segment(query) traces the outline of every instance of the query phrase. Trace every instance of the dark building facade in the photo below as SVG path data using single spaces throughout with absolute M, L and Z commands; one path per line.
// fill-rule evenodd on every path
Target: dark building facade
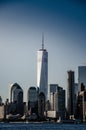
M 21 87 L 16 83 L 15 83 L 11 85 L 10 96 L 10 102 L 16 102 L 20 104 L 21 103 L 23 103 L 23 91 Z
M 45 105 L 45 97 L 44 93 L 40 92 L 42 93 L 39 93 L 38 100 L 38 115 L 40 119 L 43 119 L 44 117 Z
M 76 109 L 75 118 L 79 119 L 83 122 L 86 122 L 86 94 L 85 85 L 84 87 L 83 83 L 81 83 L 81 90 L 78 94 L 77 99 L 77 104 Z
M 75 85 L 74 81 L 75 83 L 74 78 L 74 71 L 71 71 L 71 70 L 67 72 L 68 76 L 68 81 L 67 94 L 67 109 L 68 115 L 69 117 L 73 115 L 74 115 L 74 85 Z
M 78 84 L 79 90 L 77 91 L 80 91 L 81 84 L 82 82 L 85 86 L 86 88 L 86 66 L 79 66 L 78 69 Z
M 34 87 L 30 87 L 28 90 L 27 98 L 28 106 L 29 115 L 31 115 L 33 113 L 37 114 L 38 112 L 38 108 L 37 95 L 37 89 Z
M 18 114 L 23 115 L 24 110 L 23 97 L 23 91 L 21 87 L 16 83 L 15 83 L 11 85 L 10 96 L 10 101 L 6 106 L 6 113 L 7 115 L 11 114 L 14 115 Z

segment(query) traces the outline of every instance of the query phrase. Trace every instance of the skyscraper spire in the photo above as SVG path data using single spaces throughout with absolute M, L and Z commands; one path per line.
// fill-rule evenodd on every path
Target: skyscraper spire
M 44 50 L 44 33 L 42 31 L 42 50 Z

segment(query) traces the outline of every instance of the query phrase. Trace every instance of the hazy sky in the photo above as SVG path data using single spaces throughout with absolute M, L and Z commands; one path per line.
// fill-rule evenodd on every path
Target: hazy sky
M 37 63 L 37 51 L 41 48 L 42 38 L 42 32 L 44 32 L 45 38 L 45 48 L 47 49 L 49 57 L 48 60 L 48 75 L 49 73 L 48 79 L 49 79 L 48 83 L 56 83 L 58 84 L 65 89 L 66 89 L 67 83 L 67 70 L 74 70 L 76 78 L 76 83 L 78 78 L 77 69 L 79 65 L 86 65 L 86 1 L 84 0 L 0 0 L 0 94 L 4 100 L 8 97 L 9 91 L 9 85 L 16 82 L 23 88 L 24 92 L 24 99 L 26 99 L 27 92 L 26 94 L 26 92 L 30 86 L 36 86 Z

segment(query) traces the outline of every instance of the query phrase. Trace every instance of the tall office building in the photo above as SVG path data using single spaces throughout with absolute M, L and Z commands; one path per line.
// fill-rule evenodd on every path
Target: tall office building
M 11 114 L 15 115 L 18 114 L 23 115 L 24 111 L 23 98 L 23 89 L 16 83 L 12 84 L 11 83 L 10 89 L 11 87 L 10 92 L 10 102 L 5 104 L 7 104 L 7 105 L 6 109 L 8 110 L 6 110 L 8 115 Z M 9 100 L 5 101 L 8 102 L 8 101 Z
M 79 66 L 78 69 L 78 89 L 79 87 L 78 91 L 80 91 L 80 88 L 82 82 L 85 86 L 86 88 L 86 66 Z
M 28 110 L 32 112 L 30 113 L 37 113 L 37 92 L 36 88 L 32 86 L 32 88 L 31 86 L 28 90 L 27 98 L 28 104 Z
M 48 53 L 46 49 L 44 49 L 44 38 L 42 35 L 42 47 L 37 53 L 37 87 L 39 87 L 39 92 L 43 92 L 45 96 L 45 97 L 47 101 L 48 93 Z
M 55 111 L 59 114 L 57 115 L 63 119 L 65 116 L 65 90 L 63 90 L 63 88 L 59 86 L 57 85 L 59 84 L 51 84 L 49 85 L 50 87 L 50 94 L 49 98 L 50 96 L 50 101 L 51 111 Z
M 69 116 L 74 115 L 74 89 L 75 85 L 74 80 L 74 71 L 70 71 L 72 70 L 68 71 L 68 81 L 67 94 L 67 108 L 68 114 Z
M 21 87 L 16 83 L 15 83 L 11 85 L 10 96 L 10 102 L 15 102 L 16 101 L 18 103 L 23 103 L 23 91 Z
M 86 90 L 82 90 L 84 91 L 80 91 L 78 95 L 77 106 L 76 114 L 76 118 L 78 118 L 82 120 L 84 122 L 86 122 Z

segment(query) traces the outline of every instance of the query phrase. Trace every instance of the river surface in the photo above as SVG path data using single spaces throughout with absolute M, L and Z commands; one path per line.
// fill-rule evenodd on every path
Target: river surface
M 0 130 L 86 130 L 86 124 L 64 124 L 50 123 L 0 123 Z

